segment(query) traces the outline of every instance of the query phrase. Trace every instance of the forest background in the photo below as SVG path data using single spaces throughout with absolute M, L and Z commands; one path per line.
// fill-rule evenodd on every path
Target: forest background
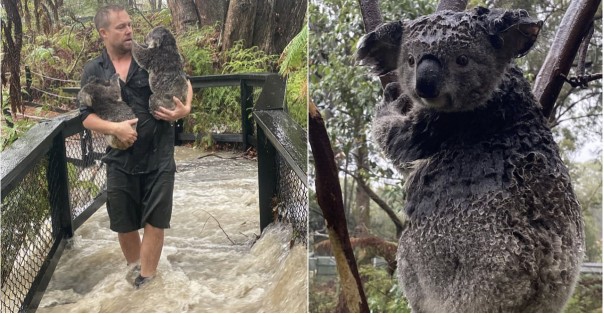
M 85 63 L 100 54 L 103 46 L 92 20 L 98 8 L 109 3 L 121 4 L 127 9 L 132 20 L 134 41 L 143 42 L 145 36 L 153 27 L 161 25 L 169 28 L 175 34 L 180 52 L 185 61 L 185 73 L 190 76 L 221 74 L 265 72 L 279 72 L 287 78 L 287 109 L 295 121 L 306 129 L 307 69 L 307 28 L 306 22 L 307 1 L 235 0 L 197 1 L 125 0 L 112 1 L 96 0 L 2 0 L 1 18 L 2 22 L 2 122 L 0 151 L 6 147 L 39 121 L 77 108 L 74 95 L 63 93 L 63 87 L 79 87 L 81 72 Z M 238 86 L 196 90 L 191 114 L 185 118 L 185 132 L 205 134 L 196 144 L 205 148 L 213 146 L 211 133 L 235 133 L 241 131 L 240 94 Z M 257 88 L 254 92 L 256 100 L 261 90 Z M 26 69 L 32 74 L 29 78 Z
M 405 201 L 403 187 L 406 177 L 385 160 L 370 138 L 369 128 L 374 108 L 381 98 L 381 86 L 377 77 L 370 75 L 367 67 L 359 66 L 354 59 L 357 41 L 365 33 L 358 0 L 311 0 L 309 6 L 309 68 L 310 98 L 321 111 L 338 164 L 348 227 L 369 307 L 374 312 L 406 312 L 410 310 L 398 287 L 395 276 L 390 276 L 395 264 L 396 243 L 405 218 L 402 211 Z M 602 89 L 601 80 L 590 81 L 588 88 L 575 88 L 566 83 L 559 96 L 549 122 L 565 162 L 570 169 L 573 184 L 583 210 L 586 236 L 586 262 L 602 262 Z M 516 61 L 532 84 L 535 80 L 570 1 L 566 0 L 542 1 L 515 0 L 511 1 L 487 0 L 471 0 L 468 9 L 480 5 L 486 7 L 521 8 L 544 21 L 537 45 L 528 55 Z M 602 274 L 582 274 L 579 284 L 565 310 L 569 312 L 602 312 Z M 335 276 L 310 275 L 310 312 L 329 312 L 334 310 L 338 301 L 339 284 Z M 381 0 L 380 7 L 384 22 L 413 18 L 434 12 L 439 1 Z M 310 209 L 311 256 L 329 256 L 330 252 L 325 223 L 311 188 Z M 600 5 L 594 21 L 594 31 L 589 47 L 586 66 L 588 74 L 602 73 L 602 10 Z M 314 187 L 314 164 L 311 159 L 309 170 L 309 186 Z M 375 257 L 379 257 L 385 265 L 375 267 Z M 576 76 L 576 61 L 569 76 Z

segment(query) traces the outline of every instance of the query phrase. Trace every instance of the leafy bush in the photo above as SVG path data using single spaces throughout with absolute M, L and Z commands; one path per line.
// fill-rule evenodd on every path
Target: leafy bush
M 370 265 L 361 265 L 359 268 L 359 272 L 362 280 L 369 307 L 372 312 L 397 312 L 410 313 L 411 311 L 407 301 L 398 287 L 398 283 L 395 277 L 390 276 L 384 268 L 377 268 Z
M 572 297 L 570 299 L 565 308 L 564 312 L 569 313 L 576 313 L 580 312 L 585 313 L 602 313 L 602 274 L 581 274 Z

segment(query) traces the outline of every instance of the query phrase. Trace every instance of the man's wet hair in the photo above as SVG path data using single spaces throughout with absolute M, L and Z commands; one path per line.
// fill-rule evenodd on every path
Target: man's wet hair
M 94 18 L 94 23 L 97 30 L 98 31 L 102 28 L 107 28 L 109 23 L 108 19 L 109 13 L 113 11 L 114 12 L 125 11 L 125 10 L 124 6 L 120 5 L 108 5 L 99 9 L 96 14 Z

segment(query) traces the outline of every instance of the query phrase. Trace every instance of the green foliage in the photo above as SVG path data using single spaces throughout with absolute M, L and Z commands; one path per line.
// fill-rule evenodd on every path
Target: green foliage
M 102 43 L 92 21 L 92 17 L 102 3 L 90 0 L 66 0 L 64 10 L 65 16 L 60 20 L 63 24 L 57 25 L 50 34 L 40 34 L 24 23 L 24 32 L 28 40 L 24 40 L 22 61 L 24 65 L 29 65 L 33 72 L 43 75 L 33 74 L 33 86 L 41 90 L 64 97 L 52 96 L 38 92 L 33 93 L 33 101 L 53 108 L 76 109 L 76 102 L 65 97 L 73 97 L 62 93 L 62 88 L 68 86 L 77 86 L 84 64 L 89 60 L 98 56 L 103 48 Z M 220 28 L 218 24 L 188 31 L 176 36 L 180 51 L 185 61 L 185 72 L 192 76 L 215 74 L 273 72 L 277 70 L 278 55 L 268 55 L 256 47 L 245 48 L 240 41 L 227 51 L 221 51 L 219 46 Z M 241 118 L 239 99 L 240 93 L 238 86 L 237 87 L 210 88 L 197 92 L 194 98 L 192 112 L 188 119 L 193 124 L 187 125 L 187 131 L 220 132 L 240 132 Z M 159 11 L 142 13 L 134 9 L 128 9 L 134 29 L 133 34 L 134 39 L 141 42 L 152 27 L 160 25 L 171 28 L 171 14 L 168 8 Z M 303 67 L 293 69 L 288 76 L 288 82 L 293 85 L 288 87 L 288 100 L 290 112 L 299 123 L 306 126 L 306 103 L 292 93 L 300 89 L 295 86 L 301 84 Z M 19 134 L 17 128 L 2 130 L 12 139 L 4 144 L 12 142 Z M 211 136 L 206 136 L 202 141 L 202 145 L 212 145 Z M 261 89 L 255 89 L 254 98 L 259 95 Z M 80 21 L 71 18 L 77 16 Z M 25 78 L 23 74 L 22 79 L 24 85 Z
M 288 112 L 292 119 L 305 129 L 307 129 L 307 121 L 308 117 L 307 108 L 307 71 L 305 67 L 290 73 L 287 78 L 286 97 Z
M 307 129 L 307 60 L 308 38 L 308 26 L 306 23 L 300 31 L 285 48 L 280 58 L 280 64 L 279 73 L 282 75 L 287 75 L 287 86 L 286 95 L 288 111 L 294 120 L 304 128 Z
M 190 30 L 178 36 L 177 38 L 180 50 L 185 60 L 185 72 L 186 72 L 194 76 L 212 74 L 214 73 L 214 65 L 218 60 L 218 52 L 217 41 L 213 40 L 219 31 L 216 26 L 212 27 L 207 26 L 199 30 Z
M 339 283 L 335 280 L 319 280 L 320 277 L 315 276 L 311 276 L 309 280 L 309 313 L 327 313 L 334 312 L 337 304 L 337 292 Z
M 306 68 L 307 64 L 308 33 L 308 24 L 304 24 L 302 29 L 291 41 L 286 47 L 281 57 L 280 63 L 280 68 L 279 73 L 282 75 L 286 75 L 295 70 L 301 68 Z
M 407 301 L 400 290 L 396 279 L 388 274 L 386 270 L 382 268 L 377 268 L 370 265 L 360 265 L 359 271 L 363 284 L 369 307 L 372 312 L 377 312 L 396 313 L 394 312 L 410 313 L 411 311 Z
M 600 160 L 579 163 L 570 163 L 569 166 L 574 189 L 578 200 L 582 208 L 585 228 L 586 256 L 585 261 L 592 262 L 602 262 L 602 176 L 593 174 L 602 174 L 602 165 Z
M 566 305 L 564 311 L 566 313 L 602 313 L 602 274 L 581 274 L 572 296 Z
M 242 41 L 236 41 L 233 45 L 226 53 L 225 57 L 227 61 L 224 65 L 221 73 L 224 74 L 243 73 L 266 72 L 273 72 L 277 59 L 277 55 L 268 55 L 257 47 L 245 48 Z
M 397 313 L 395 312 L 409 313 L 411 310 L 406 299 L 402 294 L 398 286 L 396 278 L 390 276 L 384 268 L 376 268 L 370 265 L 359 265 L 359 271 L 370 311 L 374 313 Z M 336 308 L 339 293 L 341 288 L 337 277 L 321 276 L 311 276 L 309 281 L 310 285 L 309 294 L 309 312 L 334 312 Z
M 35 125 L 35 122 L 25 119 L 21 119 L 15 120 L 12 116 L 3 114 L 3 120 L 0 125 L 1 129 L 0 134 L 0 151 L 2 151 L 9 146 L 21 136 L 25 132 Z M 5 110 L 10 109 L 9 94 L 8 89 L 3 89 L 1 94 L 2 96 L 1 104 L 1 108 L 2 114 Z
M 67 166 L 70 189 L 77 189 L 84 190 L 90 195 L 98 195 L 101 191 L 100 187 L 91 180 L 82 180 L 78 178 L 78 171 L 77 167 L 73 163 L 67 162 Z
M 50 219 L 50 208 L 48 187 L 46 183 L 48 163 L 48 159 L 42 159 L 23 179 L 18 186 L 5 196 L 2 202 L 0 231 L 2 251 L 1 276 L 1 280 L 4 282 L 12 270 L 15 261 L 23 245 L 27 245 L 32 243 L 36 240 L 36 236 L 40 231 L 45 223 L 48 224 Z

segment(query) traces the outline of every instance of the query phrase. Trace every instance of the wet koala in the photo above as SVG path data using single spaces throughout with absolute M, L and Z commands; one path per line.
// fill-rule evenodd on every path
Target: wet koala
M 119 122 L 136 118 L 132 109 L 121 99 L 121 91 L 118 74 L 114 74 L 108 82 L 96 77 L 91 77 L 86 85 L 82 87 L 77 96 L 79 103 L 91 107 L 95 114 L 97 114 L 101 119 L 114 122 Z M 114 148 L 122 150 L 128 149 L 131 145 L 120 141 L 118 138 L 112 135 L 106 135 L 107 144 Z M 136 130 L 136 124 L 134 124 L 132 129 Z
M 568 171 L 559 155 L 559 150 L 529 84 L 512 60 L 527 53 L 536 41 L 542 22 L 530 18 L 526 11 L 477 8 L 466 12 L 444 11 L 414 19 L 385 24 L 360 39 L 356 57 L 379 74 L 397 70 L 400 82 L 387 85 L 382 103 L 377 107 L 372 126 L 373 137 L 389 159 L 401 170 L 409 166 L 413 169 L 406 181 L 407 198 L 404 210 L 408 219 L 399 241 L 397 256 L 399 282 L 415 312 L 560 312 L 572 293 L 584 254 L 584 237 L 581 210 L 572 187 Z
M 182 101 L 186 99 L 188 88 L 186 75 L 183 70 L 183 60 L 178 51 L 175 38 L 170 31 L 163 27 L 159 26 L 149 32 L 145 39 L 145 46 L 142 46 L 133 40 L 132 53 L 138 65 L 149 72 L 149 83 L 152 93 L 149 105 L 151 113 L 155 112 L 160 107 L 164 107 L 171 110 L 175 107 L 172 97 L 175 96 Z

